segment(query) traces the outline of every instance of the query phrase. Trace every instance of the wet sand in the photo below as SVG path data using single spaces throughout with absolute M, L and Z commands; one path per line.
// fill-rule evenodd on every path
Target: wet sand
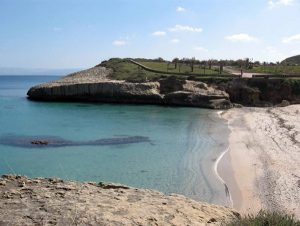
M 231 131 L 229 138 L 229 150 L 224 156 L 218 166 L 218 172 L 228 186 L 233 202 L 233 207 L 242 213 L 255 213 L 261 209 L 273 211 L 279 211 L 290 214 L 294 214 L 298 218 L 300 218 L 300 120 L 300 105 L 294 105 L 282 108 L 249 108 L 233 109 L 224 113 L 222 117 L 228 120 L 228 124 Z

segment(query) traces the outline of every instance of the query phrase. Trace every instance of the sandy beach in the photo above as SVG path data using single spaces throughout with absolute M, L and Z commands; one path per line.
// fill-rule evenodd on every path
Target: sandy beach
M 255 213 L 261 209 L 274 211 L 282 211 L 289 214 L 294 214 L 296 218 L 300 218 L 300 113 L 300 105 L 293 105 L 282 108 L 247 108 L 233 109 L 224 113 L 222 117 L 228 120 L 228 124 L 231 131 L 229 138 L 229 150 L 223 158 L 218 167 L 218 172 L 227 184 L 233 200 L 233 207 L 242 213 Z

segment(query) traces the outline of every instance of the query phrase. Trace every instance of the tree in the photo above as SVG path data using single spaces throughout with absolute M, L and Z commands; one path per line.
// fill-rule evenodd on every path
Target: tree
M 220 66 L 219 73 L 222 74 L 223 72 L 223 64 L 224 64 L 221 60 L 220 62 Z
M 175 65 L 175 69 L 177 69 L 178 61 L 179 63 L 179 58 L 174 58 L 172 61 L 172 63 L 176 64 Z
M 255 61 L 254 64 L 256 66 L 260 66 L 261 65 L 260 61 Z
M 191 72 L 195 71 L 194 70 L 194 65 L 196 61 L 194 56 L 193 58 L 189 60 L 190 65 L 191 69 Z
M 170 63 L 169 61 L 167 64 L 167 71 L 169 71 L 169 67 Z
M 249 62 L 249 58 L 245 58 L 245 60 L 244 64 L 245 68 L 248 68 Z
M 164 62 L 164 59 L 162 57 L 159 57 L 153 61 L 160 62 Z

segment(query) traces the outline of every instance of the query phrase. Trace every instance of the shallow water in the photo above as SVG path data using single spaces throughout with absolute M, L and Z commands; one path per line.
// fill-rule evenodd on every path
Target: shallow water
M 217 180 L 212 170 L 215 159 L 225 149 L 227 132 L 225 124 L 218 119 L 215 111 L 195 108 L 103 104 L 32 102 L 26 99 L 26 92 L 30 86 L 46 81 L 57 79 L 57 77 L 33 76 L 14 76 L 6 77 L 0 76 L 0 137 L 7 136 L 16 138 L 24 136 L 39 137 L 50 137 L 54 136 L 64 140 L 75 141 L 81 144 L 92 140 L 121 138 L 141 136 L 148 139 L 144 142 L 120 143 L 109 145 L 78 145 L 51 147 L 42 147 L 32 148 L 24 146 L 13 146 L 5 144 L 0 144 L 0 174 L 12 173 L 26 175 L 32 177 L 59 177 L 65 179 L 83 181 L 105 181 L 121 183 L 137 187 L 152 188 L 168 193 L 180 193 L 199 200 L 222 204 L 227 202 L 222 184 Z M 222 139 L 218 138 L 216 133 L 222 133 Z

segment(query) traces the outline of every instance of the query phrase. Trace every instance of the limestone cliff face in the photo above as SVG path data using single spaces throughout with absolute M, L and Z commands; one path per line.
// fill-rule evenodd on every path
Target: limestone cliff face
M 66 84 L 62 83 L 58 84 L 47 84 L 36 87 L 31 88 L 28 93 L 30 99 L 37 100 L 46 100 L 48 101 L 53 100 L 78 101 L 112 102 L 133 103 L 161 103 L 162 98 L 157 89 L 159 85 L 158 83 L 129 83 L 117 81 L 104 81 L 100 82 L 82 83 Z
M 194 201 L 183 196 L 174 194 L 167 196 L 157 191 L 142 189 L 137 189 L 122 185 L 98 183 L 87 183 L 69 182 L 57 179 L 47 179 L 39 178 L 31 179 L 21 176 L 5 175 L 0 178 L 0 225 L 13 225 L 17 226 L 30 225 L 123 225 L 159 225 L 163 226 L 168 225 L 221 225 L 221 223 L 229 222 L 238 218 L 240 214 L 229 208 Z
M 247 106 L 256 106 L 260 107 L 277 105 L 283 102 L 294 104 L 300 104 L 300 81 L 296 79 L 289 79 L 277 78 L 272 79 L 254 78 L 252 79 L 236 79 L 230 82 L 220 85 L 230 96 L 230 100 L 235 103 L 238 103 Z
M 102 67 L 96 67 L 67 76 L 60 80 L 32 87 L 28 92 L 28 97 L 33 100 L 52 101 L 88 101 L 99 102 L 122 103 L 147 104 L 175 105 L 201 107 L 217 109 L 225 109 L 233 107 L 227 93 L 212 87 L 209 87 L 205 84 L 201 82 L 187 81 L 180 81 L 172 77 L 155 82 L 135 83 L 121 81 L 111 80 L 106 77 L 112 72 L 110 70 Z
M 206 84 L 201 82 L 191 81 L 182 81 L 182 87 L 178 86 L 178 80 L 176 83 L 176 89 L 172 90 L 172 92 L 167 92 L 164 97 L 165 102 L 171 105 L 191 106 L 198 107 L 206 107 L 214 109 L 227 109 L 233 107 L 229 99 L 229 95 L 225 92 L 215 88 L 211 87 Z M 177 80 L 173 78 L 170 78 L 165 80 L 160 81 L 160 84 L 165 86 L 165 84 L 172 84 L 172 80 Z

